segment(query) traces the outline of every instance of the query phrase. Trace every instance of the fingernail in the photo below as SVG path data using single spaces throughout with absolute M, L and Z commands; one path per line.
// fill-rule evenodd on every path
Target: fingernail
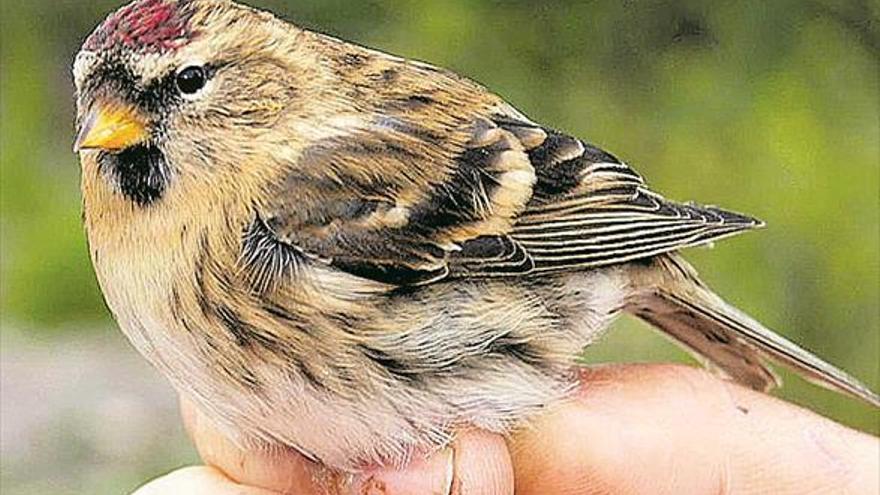
M 447 460 L 446 481 L 444 485 L 445 490 L 440 493 L 447 495 L 452 495 L 455 478 L 455 449 L 453 445 L 444 451 L 448 453 Z

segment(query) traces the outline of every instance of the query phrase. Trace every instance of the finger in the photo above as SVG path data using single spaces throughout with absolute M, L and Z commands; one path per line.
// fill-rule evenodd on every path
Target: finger
M 711 377 L 707 372 L 687 367 L 662 365 L 610 366 L 584 372 L 583 390 L 574 400 L 558 406 L 513 437 L 510 443 L 515 470 L 517 494 L 555 493 L 571 494 L 776 493 L 878 493 L 880 446 L 877 439 L 844 427 L 798 407 Z
M 230 479 L 242 484 L 287 494 L 305 495 L 326 493 L 329 486 L 336 482 L 336 477 L 321 467 L 291 449 L 271 452 L 256 450 L 245 450 L 231 442 L 221 433 L 187 400 L 181 398 L 181 409 L 185 425 L 203 461 L 210 466 L 216 467 Z
M 457 494 L 480 495 L 507 495 L 513 493 L 513 470 L 506 443 L 502 437 L 484 432 L 473 431 L 461 434 L 450 447 L 426 460 L 413 462 L 404 470 L 383 469 L 366 473 L 355 478 L 348 489 L 348 493 L 378 493 L 390 495 L 418 495 L 427 494 L 450 495 Z
M 199 466 L 180 469 L 160 478 L 152 481 L 135 491 L 132 495 L 165 495 L 176 494 L 199 495 L 277 495 L 277 493 L 266 490 L 239 485 L 232 482 L 216 469 L 205 466 Z
M 512 461 L 506 442 L 502 437 L 484 432 L 473 432 L 460 437 L 456 443 L 456 478 L 453 493 L 457 495 L 463 494 L 492 495 L 505 495 L 514 493 L 514 477 Z
M 389 469 L 375 469 L 356 476 L 331 472 L 291 450 L 273 452 L 245 451 L 231 443 L 210 424 L 189 402 L 181 400 L 184 420 L 202 458 L 207 464 L 215 466 L 232 479 L 243 484 L 299 495 L 334 493 L 381 493 L 385 495 L 434 494 L 505 495 L 513 493 L 513 470 L 506 443 L 500 436 L 476 431 L 462 433 L 451 446 L 425 460 L 416 459 L 403 470 Z

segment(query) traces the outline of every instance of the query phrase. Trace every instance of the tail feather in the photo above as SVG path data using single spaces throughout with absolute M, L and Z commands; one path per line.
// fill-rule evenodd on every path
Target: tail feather
M 643 288 L 629 307 L 632 312 L 661 330 L 729 377 L 754 389 L 766 391 L 780 384 L 778 379 L 764 363 L 762 358 L 768 358 L 790 368 L 816 384 L 852 396 L 876 407 L 880 407 L 880 396 L 851 376 L 769 329 L 723 300 L 709 289 L 697 278 L 696 273 L 686 262 L 676 256 L 664 256 L 656 259 L 655 264 L 634 279 Z

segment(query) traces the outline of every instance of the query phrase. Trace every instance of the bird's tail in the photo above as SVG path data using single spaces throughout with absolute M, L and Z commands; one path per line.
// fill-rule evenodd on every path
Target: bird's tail
M 657 257 L 650 266 L 636 268 L 633 274 L 636 295 L 629 304 L 629 310 L 637 316 L 655 326 L 697 355 L 712 368 L 737 381 L 754 389 L 765 391 L 779 385 L 779 380 L 763 362 L 762 358 L 768 358 L 792 369 L 814 383 L 851 396 L 879 408 L 880 397 L 856 379 L 774 332 L 723 300 L 701 282 L 693 268 L 676 255 Z

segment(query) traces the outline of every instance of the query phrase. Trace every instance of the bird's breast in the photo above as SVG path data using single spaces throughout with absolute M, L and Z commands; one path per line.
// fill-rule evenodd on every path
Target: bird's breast
M 179 387 L 187 386 L 195 380 L 209 381 L 205 360 L 198 354 L 204 347 L 204 324 L 195 310 L 194 279 L 195 267 L 204 243 L 203 238 L 211 233 L 220 231 L 217 224 L 221 221 L 197 204 L 183 209 L 166 198 L 146 207 L 129 200 L 109 183 L 94 166 L 84 166 L 83 187 L 84 220 L 92 263 L 106 302 L 122 330 L 140 352 Z
M 96 274 L 106 302 L 122 330 L 140 352 L 155 365 L 170 375 L 177 375 L 186 359 L 182 359 L 189 348 L 185 335 L 178 331 L 178 324 L 174 321 L 172 309 L 178 294 L 180 281 L 187 279 L 186 274 L 192 265 L 191 256 L 192 247 L 186 240 L 186 225 L 166 219 L 160 227 L 154 219 L 124 213 L 116 216 L 111 222 L 107 217 L 87 223 L 90 252 Z M 178 349 L 177 356 L 169 356 L 168 349 Z

